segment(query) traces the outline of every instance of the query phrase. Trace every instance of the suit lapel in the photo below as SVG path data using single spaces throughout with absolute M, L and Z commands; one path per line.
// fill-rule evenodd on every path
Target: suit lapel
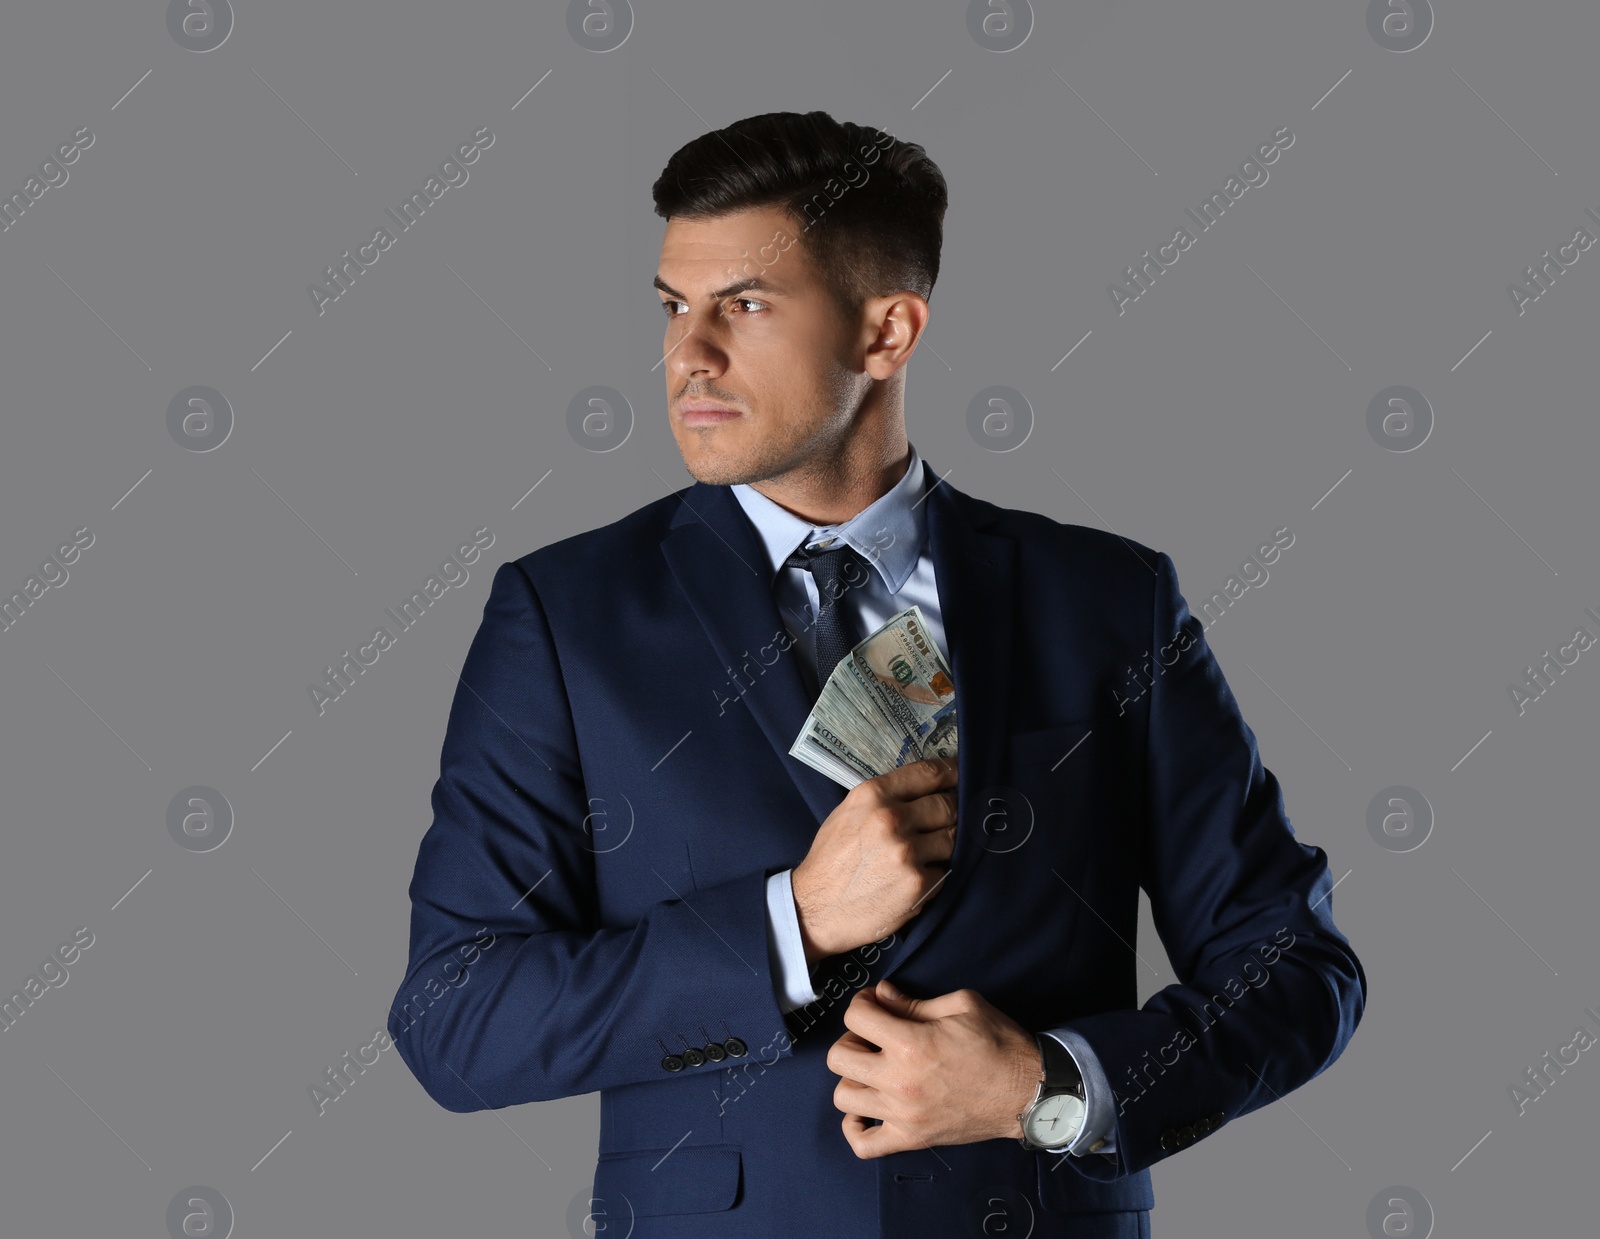
M 967 495 L 940 481 L 925 460 L 928 550 L 934 565 L 941 615 L 956 692 L 958 727 L 958 824 L 952 856 L 943 882 L 924 901 L 919 912 L 900 930 L 901 948 L 886 952 L 884 976 L 901 966 L 955 907 L 967 882 L 989 849 L 983 831 L 985 792 L 1000 782 L 1009 688 L 1007 656 L 1013 636 L 1012 604 L 1015 546 L 1012 538 L 983 531 L 991 515 Z
M 987 851 L 983 827 L 984 792 L 1000 782 L 1004 757 L 1015 546 L 1012 538 L 983 531 L 993 512 L 939 479 L 923 460 L 928 549 L 934 565 L 941 615 L 958 702 L 959 740 L 958 761 L 959 823 L 952 857 L 944 880 L 900 932 L 902 946 L 885 954 L 897 968 L 951 911 L 968 879 Z M 748 677 L 755 680 L 740 696 L 820 825 L 843 798 L 845 789 L 788 753 L 812 706 L 798 663 L 798 648 L 779 655 L 774 639 L 787 632 L 773 597 L 771 570 L 760 538 L 729 487 L 696 483 L 688 488 L 661 547 L 679 585 L 720 660 L 739 676 L 729 695 Z
M 812 706 L 798 663 L 798 647 L 779 653 L 788 636 L 773 595 L 772 573 L 763 543 L 729 487 L 696 483 L 688 489 L 661 546 L 673 573 L 718 656 L 734 678 L 722 692 L 747 707 L 820 825 L 842 798 L 846 790 L 825 775 L 787 754 Z M 741 695 L 738 689 L 753 679 Z

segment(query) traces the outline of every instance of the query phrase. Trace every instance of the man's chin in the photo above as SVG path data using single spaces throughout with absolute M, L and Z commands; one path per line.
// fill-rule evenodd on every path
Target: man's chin
M 712 454 L 698 454 L 682 453 L 687 471 L 696 481 L 710 485 L 731 485 L 759 480 L 762 476 L 750 463 L 740 458 L 733 458 Z
M 691 476 L 698 482 L 709 485 L 733 485 L 750 480 L 746 471 L 726 462 L 700 459 L 685 459 L 686 467 Z

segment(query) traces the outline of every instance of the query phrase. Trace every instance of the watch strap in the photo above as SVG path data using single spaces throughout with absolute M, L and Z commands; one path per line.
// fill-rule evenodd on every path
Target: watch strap
M 1074 1056 L 1064 1044 L 1047 1033 L 1041 1032 L 1034 1034 L 1040 1045 L 1044 1074 L 1040 1093 L 1041 1097 L 1061 1092 L 1072 1092 L 1082 1098 L 1084 1094 L 1084 1084 Z

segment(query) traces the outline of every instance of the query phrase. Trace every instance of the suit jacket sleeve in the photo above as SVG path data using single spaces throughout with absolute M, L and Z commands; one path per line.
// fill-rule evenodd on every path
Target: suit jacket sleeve
M 433 820 L 420 845 L 413 878 L 409 965 L 386 1023 L 400 1055 L 435 1102 L 452 1112 L 492 1109 L 669 1077 L 663 1057 L 731 1037 L 789 1056 L 793 1051 L 778 1002 L 768 954 L 767 873 L 759 871 L 690 893 L 662 883 L 659 899 L 633 924 L 601 925 L 596 888 L 595 843 L 586 828 L 589 811 L 573 719 L 552 634 L 533 582 L 519 561 L 499 567 L 454 695 L 432 798 Z M 711 1061 L 682 1070 L 719 1070 Z
M 1110 1180 L 1138 1172 L 1236 1117 L 1269 1104 L 1319 1074 L 1342 1053 L 1364 1010 L 1367 983 L 1362 965 L 1331 917 L 1331 875 L 1324 850 L 1298 842 L 1286 815 L 1278 779 L 1260 763 L 1256 740 L 1181 593 L 1170 557 L 1158 553 L 1148 690 L 1114 724 L 1147 728 L 1139 881 L 1150 897 L 1155 925 L 1178 978 L 1136 1009 L 1104 1011 L 1064 1023 L 1090 1043 L 1117 1095 L 1116 1152 L 1069 1159 L 1076 1172 Z

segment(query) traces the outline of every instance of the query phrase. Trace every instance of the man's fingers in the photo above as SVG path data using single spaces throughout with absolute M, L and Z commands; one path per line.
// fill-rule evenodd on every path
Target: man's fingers
M 882 1128 L 863 1116 L 846 1114 L 840 1124 L 847 1141 L 858 1158 L 865 1159 L 876 1157 L 890 1150 L 879 1151 Z
M 880 1003 L 874 990 L 870 986 L 857 991 L 844 1011 L 844 1022 L 847 1028 L 875 1047 L 885 1046 L 899 1032 L 903 1032 L 911 1016 L 888 1009 Z
M 905 806 L 900 813 L 900 820 L 906 827 L 918 832 L 947 830 L 957 824 L 959 803 L 956 791 L 952 788 L 938 790 L 905 802 Z
M 876 1044 L 866 1040 L 857 1033 L 848 1029 L 837 1038 L 836 1044 L 847 1050 L 858 1050 L 873 1053 L 878 1052 L 879 1048 Z
M 955 758 L 933 758 L 908 763 L 877 777 L 881 790 L 889 796 L 900 799 L 913 799 L 942 788 L 953 787 L 957 779 L 958 765 Z
M 944 994 L 915 1000 L 914 1018 L 923 1021 L 932 1021 L 981 1009 L 985 1002 L 981 994 L 969 989 L 959 989 Z
M 830 1048 L 826 1057 L 826 1065 L 842 1081 L 865 1085 L 869 1081 L 880 1054 L 878 1046 L 853 1032 L 847 1030 Z

